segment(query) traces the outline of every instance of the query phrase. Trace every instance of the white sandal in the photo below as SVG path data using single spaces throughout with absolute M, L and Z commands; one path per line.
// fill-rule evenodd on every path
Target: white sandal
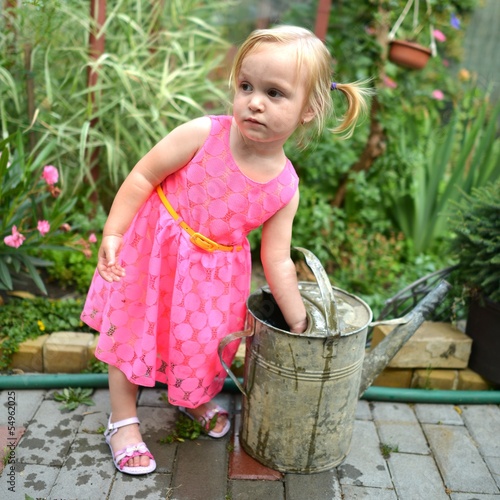
M 131 446 L 129 446 L 115 453 L 113 451 L 111 444 L 111 437 L 122 427 L 133 424 L 141 424 L 138 418 L 134 417 L 113 423 L 111 423 L 111 415 L 110 415 L 107 429 L 104 433 L 106 441 L 110 448 L 115 467 L 121 472 L 133 475 L 140 475 L 152 472 L 156 469 L 156 463 L 153 456 L 150 452 L 145 443 L 141 442 Z M 137 456 L 147 456 L 150 458 L 150 462 L 149 466 L 142 466 L 132 467 L 124 465 L 131 459 Z

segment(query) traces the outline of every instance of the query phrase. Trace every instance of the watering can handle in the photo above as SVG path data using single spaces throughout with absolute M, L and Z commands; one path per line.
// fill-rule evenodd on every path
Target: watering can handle
M 238 340 L 244 337 L 248 337 L 253 335 L 253 329 L 250 328 L 245 330 L 233 333 L 223 338 L 219 344 L 218 350 L 219 358 L 221 364 L 243 395 L 247 396 L 245 389 L 242 386 L 235 375 L 233 374 L 231 370 L 224 361 L 222 355 L 224 349 L 231 341 Z

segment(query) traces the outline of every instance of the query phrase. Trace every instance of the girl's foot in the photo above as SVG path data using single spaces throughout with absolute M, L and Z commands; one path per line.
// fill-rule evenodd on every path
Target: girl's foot
M 229 413 L 213 402 L 209 402 L 194 408 L 189 408 L 179 407 L 180 411 L 188 416 L 192 419 L 200 422 L 202 425 L 206 425 L 206 430 L 208 431 L 208 435 L 214 437 L 223 437 L 230 429 Z M 217 415 L 213 428 L 211 424 L 215 415 Z
M 142 438 L 138 424 L 131 424 L 120 428 L 118 430 L 110 439 L 111 446 L 114 453 L 118 451 L 134 445 L 135 444 L 142 442 Z M 136 456 L 128 460 L 125 466 L 132 467 L 137 467 L 141 466 L 145 467 L 149 466 L 150 460 L 148 456 L 143 455 L 141 456 Z
M 156 469 L 156 462 L 145 444 L 142 440 L 138 427 L 139 421 L 137 417 L 134 417 L 116 422 L 112 422 L 110 417 L 107 429 L 104 434 L 112 453 L 114 463 L 117 469 L 121 472 L 134 475 L 145 474 L 152 472 Z

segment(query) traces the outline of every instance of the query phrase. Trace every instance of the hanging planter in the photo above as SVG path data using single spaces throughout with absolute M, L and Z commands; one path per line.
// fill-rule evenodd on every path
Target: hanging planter
M 430 57 L 436 55 L 436 47 L 432 25 L 429 25 L 430 35 L 430 46 L 428 47 L 416 42 L 413 38 L 422 30 L 422 26 L 418 23 L 419 0 L 408 0 L 406 5 L 390 33 L 389 34 L 389 48 L 388 57 L 391 62 L 403 67 L 413 69 L 421 69 L 425 67 Z M 414 3 L 415 5 L 413 19 L 413 30 L 410 39 L 395 39 L 396 33 Z M 430 17 L 431 10 L 429 0 L 426 0 L 427 6 L 427 16 Z
M 389 54 L 388 56 L 390 61 L 400 66 L 413 69 L 421 69 L 425 67 L 432 54 L 431 49 L 411 41 L 401 40 L 391 40 L 389 44 Z

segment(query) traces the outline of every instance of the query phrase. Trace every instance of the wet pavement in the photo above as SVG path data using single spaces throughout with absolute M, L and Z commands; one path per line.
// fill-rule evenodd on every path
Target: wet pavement
M 138 400 L 138 410 L 143 437 L 157 460 L 157 471 L 145 476 L 127 476 L 116 471 L 102 433 L 110 411 L 108 389 L 94 389 L 92 398 L 96 406 L 80 406 L 74 411 L 61 410 L 61 403 L 54 400 L 54 389 L 4 390 L 0 392 L 0 440 L 4 457 L 0 479 L 0 499 L 92 500 L 100 499 L 243 500 L 349 500 L 359 499 L 394 500 L 485 500 L 500 498 L 500 407 L 495 404 L 471 405 L 398 403 L 360 400 L 357 407 L 351 450 L 344 462 L 330 471 L 312 474 L 283 474 L 260 465 L 242 450 L 237 435 L 240 421 L 241 395 L 226 391 L 218 396 L 217 402 L 231 411 L 233 426 L 230 434 L 218 440 L 203 436 L 193 441 L 159 444 L 160 440 L 172 431 L 180 412 L 166 402 L 165 389 L 141 389 Z

